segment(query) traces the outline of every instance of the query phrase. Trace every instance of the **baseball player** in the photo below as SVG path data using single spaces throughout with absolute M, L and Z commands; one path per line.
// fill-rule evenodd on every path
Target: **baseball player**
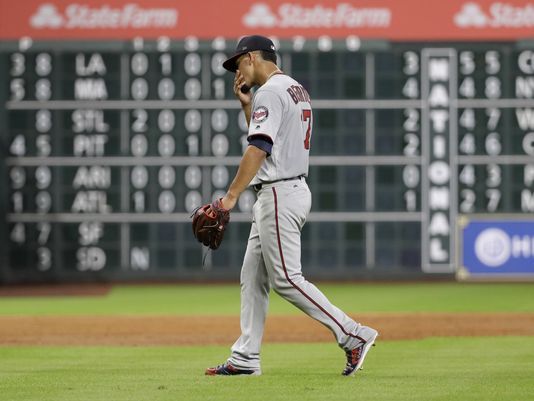
M 270 39 L 260 36 L 246 36 L 239 41 L 235 54 L 223 63 L 224 69 L 235 73 L 234 91 L 241 104 L 249 126 L 248 137 L 249 144 L 243 156 L 237 173 L 226 194 L 220 201 L 225 209 L 232 209 L 243 191 L 251 184 L 257 193 L 257 200 L 253 207 L 253 221 L 241 272 L 241 308 L 240 315 L 241 335 L 233 345 L 229 359 L 221 365 L 206 370 L 206 375 L 261 375 L 260 350 L 269 299 L 270 288 L 310 316 L 329 328 L 334 335 L 338 344 L 346 352 L 347 362 L 342 374 L 349 377 L 361 368 L 367 353 L 377 338 L 378 332 L 372 328 L 357 323 L 330 302 L 320 290 L 304 278 L 301 271 L 301 232 L 311 208 L 311 194 L 305 179 L 308 173 L 310 144 L 312 134 L 313 116 L 310 98 L 306 90 L 297 81 L 286 75 L 277 67 L 275 47 Z M 248 89 L 255 86 L 259 87 L 253 95 Z

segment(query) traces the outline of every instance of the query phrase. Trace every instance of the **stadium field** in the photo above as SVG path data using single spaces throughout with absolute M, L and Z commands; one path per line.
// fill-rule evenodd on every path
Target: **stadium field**
M 320 289 L 336 304 L 364 323 L 370 322 L 382 332 L 376 347 L 370 352 L 363 371 L 350 379 L 340 376 L 345 359 L 327 330 L 273 293 L 262 353 L 263 375 L 259 377 L 207 377 L 202 373 L 206 367 L 224 361 L 232 342 L 239 333 L 239 288 L 235 285 L 130 285 L 110 287 L 31 287 L 3 290 L 0 299 L 0 386 L 3 400 L 247 400 L 252 399 L 289 400 L 530 400 L 534 391 L 534 296 L 534 284 L 503 284 L 412 283 L 408 284 L 319 284 Z

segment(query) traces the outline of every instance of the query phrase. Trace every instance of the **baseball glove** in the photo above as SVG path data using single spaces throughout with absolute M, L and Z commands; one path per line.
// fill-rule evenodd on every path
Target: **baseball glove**
M 222 207 L 221 199 L 217 199 L 210 204 L 207 204 L 196 209 L 192 215 L 192 227 L 195 238 L 206 246 L 214 250 L 218 248 L 222 242 L 225 230 L 230 218 L 230 210 L 226 209 Z

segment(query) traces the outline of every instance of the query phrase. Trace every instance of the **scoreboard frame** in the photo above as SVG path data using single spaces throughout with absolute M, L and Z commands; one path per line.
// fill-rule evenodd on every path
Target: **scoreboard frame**
M 380 40 L 307 40 L 298 52 L 311 55 L 322 54 L 362 54 L 364 59 L 364 98 L 343 99 L 315 97 L 311 89 L 314 111 L 361 111 L 365 117 L 364 130 L 365 153 L 355 155 L 325 154 L 313 155 L 313 138 L 310 162 L 312 168 L 362 168 L 365 176 L 363 210 L 313 210 L 308 221 L 312 225 L 349 223 L 362 224 L 365 238 L 359 243 L 364 260 L 354 269 L 333 266 L 311 269 L 311 277 L 424 277 L 426 273 L 452 275 L 456 269 L 457 234 L 454 227 L 463 213 L 455 201 L 462 190 L 459 186 L 457 168 L 464 165 L 483 166 L 520 166 L 534 163 L 533 155 L 489 154 L 458 154 L 460 135 L 456 122 L 447 126 L 445 140 L 430 116 L 433 111 L 442 112 L 444 107 L 438 101 L 434 107 L 426 98 L 444 81 L 449 85 L 448 121 L 458 121 L 462 110 L 534 108 L 534 98 L 461 98 L 454 95 L 459 89 L 461 54 L 495 48 L 503 50 L 505 68 L 509 68 L 513 52 L 534 49 L 533 41 L 472 43 L 460 42 L 423 43 L 419 42 L 393 43 Z M 96 110 L 119 113 L 120 155 L 83 157 L 75 156 L 7 156 L 0 165 L 0 174 L 9 182 L 8 171 L 15 166 L 30 168 L 45 166 L 56 168 L 103 166 L 120 168 L 120 192 L 131 192 L 127 169 L 141 164 L 146 167 L 170 166 L 184 168 L 195 165 L 202 169 L 202 193 L 211 193 L 209 168 L 222 165 L 236 169 L 240 159 L 239 155 L 213 156 L 208 143 L 215 131 L 204 124 L 200 134 L 207 139 L 199 156 L 162 156 L 153 155 L 137 157 L 128 154 L 129 128 L 131 117 L 129 111 L 139 109 L 156 112 L 163 109 L 172 111 L 199 110 L 205 120 L 207 112 L 220 109 L 236 111 L 240 106 L 232 99 L 198 99 L 134 100 L 129 98 L 131 56 L 138 51 L 153 54 L 194 51 L 201 53 L 203 66 L 211 64 L 210 54 L 225 51 L 234 43 L 219 38 L 212 41 L 173 41 L 166 39 L 147 41 L 139 39 L 128 41 L 85 42 L 82 47 L 76 41 L 36 42 L 26 39 L 16 42 L 0 42 L 0 57 L 20 51 L 21 47 L 30 52 L 53 50 L 54 57 L 61 57 L 62 52 L 86 54 L 102 52 L 120 54 L 120 99 L 76 100 L 72 99 L 42 100 L 10 100 L 0 98 L 5 107 L 0 110 L 0 128 L 4 133 L 9 131 L 8 114 L 15 111 L 36 111 L 44 109 L 59 113 L 69 110 Z M 7 196 L 0 197 L 0 213 L 4 207 L 6 217 L 0 238 L 5 245 L 9 243 L 9 225 L 47 223 L 63 225 L 98 222 L 104 225 L 118 225 L 120 236 L 119 266 L 113 270 L 101 269 L 85 274 L 63 271 L 63 265 L 43 272 L 17 272 L 9 266 L 8 251 L 0 252 L 3 281 L 35 280 L 156 279 L 221 279 L 237 274 L 239 256 L 244 250 L 246 233 L 229 241 L 232 255 L 222 258 L 222 267 L 217 265 L 217 253 L 207 256 L 205 270 L 199 268 L 204 251 L 198 250 L 198 269 L 161 269 L 157 265 L 138 271 L 131 271 L 130 224 L 175 224 L 185 227 L 190 222 L 187 210 L 162 213 L 150 212 L 138 213 L 131 211 L 130 201 L 121 195 L 120 213 L 68 212 L 41 213 L 11 212 Z M 375 98 L 376 54 L 394 53 L 398 47 L 419 50 L 418 88 L 423 95 L 412 98 Z M 417 110 L 421 124 L 419 131 L 419 154 L 376 154 L 376 111 L 399 110 Z M 389 266 L 386 270 L 378 268 L 377 223 L 419 224 L 421 228 L 421 266 Z M 421 204 L 413 210 L 376 211 L 378 166 L 397 168 L 413 166 L 419 171 L 418 188 Z M 432 214 L 441 213 L 441 205 L 433 213 L 429 199 L 432 193 L 433 176 L 439 188 L 446 184 L 449 201 L 446 209 L 450 228 L 448 236 L 437 233 L 434 238 L 428 231 Z M 291 75 L 292 55 L 295 51 L 295 41 L 281 40 L 278 44 L 283 68 Z M 443 237 L 448 256 L 445 263 L 431 263 L 429 253 L 433 239 Z M 314 251 L 320 244 L 320 229 L 315 229 L 312 240 L 303 248 L 320 258 L 323 251 Z M 240 226 L 250 221 L 250 212 L 234 212 L 231 223 Z M 449 176 L 456 178 L 443 181 L 444 168 L 432 168 L 432 161 L 440 161 L 448 157 Z M 352 243 L 346 238 L 332 250 L 350 254 Z M 211 84 L 209 68 L 203 68 L 200 74 L 203 88 Z M 321 183 L 311 174 L 311 189 L 320 193 Z M 440 77 L 440 65 L 446 59 L 449 67 L 446 76 Z M 437 78 L 432 80 L 428 67 L 435 60 Z M 0 82 L 0 97 L 9 92 L 6 81 Z M 338 180 L 336 196 L 343 197 L 343 184 Z M 8 76 L 7 63 L 1 62 L 0 71 Z M 2 149 L 9 154 L 8 137 Z M 55 71 L 57 82 L 61 82 L 61 71 Z M 311 69 L 310 76 L 322 73 L 317 69 Z M 53 246 L 60 247 L 60 240 L 56 238 Z M 350 256 L 343 256 L 344 261 L 350 261 Z M 520 216 L 520 210 L 510 210 Z M 56 192 L 62 190 L 54 183 Z M 436 145 L 440 150 L 436 156 Z

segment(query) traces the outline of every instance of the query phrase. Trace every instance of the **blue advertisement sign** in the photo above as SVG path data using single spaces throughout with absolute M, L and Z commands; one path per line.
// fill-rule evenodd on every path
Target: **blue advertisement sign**
M 534 221 L 495 219 L 490 220 L 474 219 L 468 221 L 466 225 L 461 228 L 460 237 L 460 260 L 461 276 L 510 277 L 519 277 L 534 276 Z

